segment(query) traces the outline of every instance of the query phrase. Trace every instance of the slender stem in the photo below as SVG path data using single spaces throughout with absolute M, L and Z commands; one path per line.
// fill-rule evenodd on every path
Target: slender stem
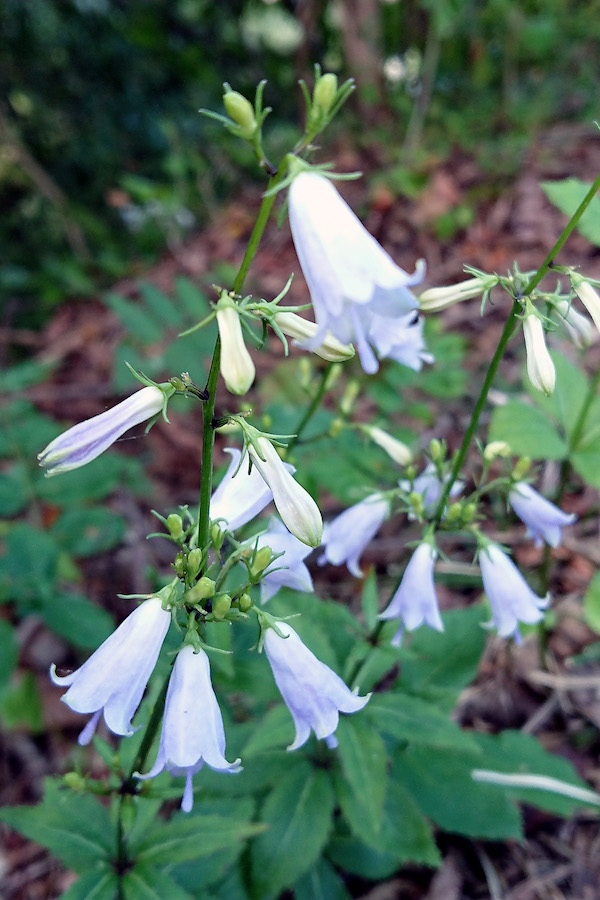
M 288 455 L 298 442 L 306 426 L 319 407 L 326 390 L 327 381 L 334 363 L 329 362 L 321 374 L 320 382 L 315 395 L 295 430 L 295 433 L 286 446 Z
M 240 293 L 246 277 L 265 229 L 277 194 L 273 193 L 263 197 L 262 203 L 252 232 L 249 239 L 245 254 L 233 284 L 232 289 L 234 293 Z M 275 175 L 270 178 L 267 188 L 267 191 L 276 186 L 282 179 L 286 171 L 285 166 L 281 166 Z
M 217 336 L 206 387 L 207 399 L 203 407 L 203 419 L 200 491 L 197 546 L 203 550 L 208 546 L 210 523 L 209 512 L 212 489 L 214 438 L 215 431 L 213 425 L 215 410 L 216 390 L 220 369 L 221 345 L 219 336 Z

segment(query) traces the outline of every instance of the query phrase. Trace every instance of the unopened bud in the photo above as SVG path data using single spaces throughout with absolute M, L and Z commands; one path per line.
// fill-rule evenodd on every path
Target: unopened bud
M 222 548 L 225 538 L 225 533 L 221 529 L 217 522 L 211 524 L 210 531 L 210 535 L 211 543 L 214 548 L 217 552 Z
M 530 468 L 531 462 L 528 457 L 523 457 L 517 461 L 513 473 L 513 477 L 516 482 L 522 480 Z
M 505 441 L 498 440 L 490 442 L 485 448 L 483 452 L 483 458 L 489 463 L 498 457 L 507 457 L 511 455 L 511 446 Z
M 447 523 L 457 522 L 461 520 L 463 516 L 463 508 L 462 503 L 458 502 L 457 503 L 451 504 L 447 510 L 444 517 Z
M 188 605 L 194 605 L 200 603 L 204 600 L 213 597 L 215 592 L 215 582 L 207 576 L 203 576 L 198 582 L 183 595 L 184 602 Z
M 176 573 L 179 577 L 183 577 L 186 572 L 187 568 L 186 561 L 185 557 L 183 553 L 178 553 L 175 558 L 173 563 L 173 567 Z
M 315 116 L 319 113 L 325 117 L 331 108 L 338 90 L 338 80 L 336 75 L 332 73 L 325 73 L 316 82 L 313 92 L 313 102 L 314 106 L 313 115 Z
M 232 601 L 230 595 L 226 594 L 221 594 L 216 601 L 213 602 L 212 612 L 215 619 L 223 619 L 230 610 Z
M 173 513 L 167 517 L 166 523 L 169 532 L 173 538 L 178 539 L 183 535 L 183 525 L 181 517 L 177 514 Z
M 250 389 L 255 377 L 255 369 L 254 364 L 244 342 L 239 313 L 233 306 L 224 306 L 217 310 L 216 316 L 221 344 L 220 370 L 228 390 L 237 395 L 243 395 Z
M 252 600 L 249 594 L 245 592 L 239 597 L 238 604 L 240 611 L 245 612 L 251 608 L 252 604 Z
M 366 430 L 370 438 L 388 454 L 392 460 L 402 466 L 408 465 L 412 460 L 412 454 L 408 447 L 402 442 L 376 426 L 366 426 Z
M 250 568 L 250 573 L 253 578 L 259 578 L 264 570 L 267 568 L 271 561 L 273 553 L 270 547 L 266 546 L 259 549 L 256 554 L 253 562 Z
M 418 298 L 421 309 L 425 311 L 438 311 L 463 300 L 471 299 L 480 296 L 483 292 L 485 288 L 485 284 L 479 277 L 475 277 L 451 286 L 427 289 Z
M 409 496 L 409 502 L 416 516 L 418 517 L 422 515 L 424 508 L 423 495 L 419 493 L 412 491 Z
M 527 372 L 530 381 L 534 387 L 548 395 L 553 393 L 556 379 L 555 368 L 546 346 L 542 322 L 534 313 L 530 313 L 523 319 L 523 327 L 526 350 Z
M 445 450 L 443 442 L 437 439 L 432 439 L 430 443 L 429 449 L 431 458 L 434 463 L 438 463 L 442 461 L 445 454 Z
M 239 127 L 239 135 L 246 140 L 252 140 L 256 132 L 257 124 L 254 109 L 251 103 L 239 92 L 229 90 L 223 96 L 223 102 L 228 115 Z
M 189 552 L 187 560 L 187 568 L 188 576 L 195 578 L 200 570 L 203 558 L 203 553 L 199 548 L 195 548 Z
M 477 513 L 477 504 L 472 502 L 464 505 L 462 511 L 464 524 L 470 523 L 475 517 Z
M 346 427 L 344 421 L 336 417 L 330 424 L 329 433 L 332 438 L 337 438 L 342 431 Z
M 340 404 L 340 410 L 345 415 L 349 415 L 360 392 L 360 384 L 354 380 L 349 382 L 343 395 Z
M 86 787 L 86 782 L 84 777 L 80 773 L 72 771 L 64 774 L 63 779 L 63 783 L 71 789 L 77 792 L 83 792 Z

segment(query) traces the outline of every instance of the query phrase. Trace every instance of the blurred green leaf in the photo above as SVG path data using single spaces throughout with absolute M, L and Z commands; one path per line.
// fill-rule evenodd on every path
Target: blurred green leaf
M 597 633 L 600 634 L 600 573 L 596 573 L 589 584 L 584 597 L 583 606 L 583 614 L 586 624 Z
M 57 590 L 55 594 L 45 599 L 40 609 L 40 613 L 46 625 L 69 642 L 84 649 L 95 650 L 114 630 L 114 620 L 108 612 L 83 596 L 75 593 L 68 593 Z
M 183 889 L 167 874 L 158 868 L 143 861 L 138 860 L 132 869 L 124 874 L 122 881 L 122 891 L 124 900 L 168 900 L 194 900 L 194 896 Z
M 380 731 L 402 742 L 421 744 L 441 748 L 460 749 L 477 754 L 477 745 L 470 734 L 464 731 L 444 712 L 422 699 L 403 693 L 389 691 L 373 695 L 363 715 L 373 721 Z
M 294 885 L 294 900 L 351 900 L 351 896 L 346 887 L 341 877 L 326 860 L 320 859 L 312 869 L 304 874 Z
M 541 182 L 541 187 L 550 201 L 566 215 L 570 218 L 584 199 L 592 184 L 575 177 L 570 177 L 565 179 L 551 182 Z M 594 244 L 600 247 L 600 198 L 595 195 L 576 227 L 581 234 Z
M 123 520 L 110 509 L 103 507 L 71 508 L 65 510 L 52 527 L 51 534 L 70 554 L 76 557 L 86 557 L 101 553 L 114 547 L 121 541 L 124 533 L 125 524 Z
M 132 849 L 137 859 L 153 866 L 171 864 L 211 855 L 221 850 L 229 848 L 232 843 L 241 842 L 263 831 L 262 825 L 243 821 L 231 816 L 203 815 L 177 813 L 166 823 L 159 819 L 142 835 Z
M 116 900 L 118 893 L 118 881 L 112 865 L 107 862 L 99 862 L 89 871 L 84 874 L 61 896 L 60 900 Z
M 561 460 L 567 456 L 567 446 L 564 440 L 558 433 L 556 427 L 542 410 L 518 400 L 509 400 L 507 404 L 495 408 L 492 414 L 488 435 L 488 441 L 506 441 L 515 455 L 526 456 L 536 459 Z
M 10 679 L 17 662 L 19 650 L 15 629 L 10 623 L 0 618 L 0 693 Z
M 353 716 L 342 716 L 336 734 L 339 744 L 338 748 L 342 777 L 335 780 L 341 808 L 358 836 L 363 827 L 371 834 L 379 835 L 381 831 L 384 799 L 387 788 L 387 755 L 385 746 L 379 734 L 360 713 Z

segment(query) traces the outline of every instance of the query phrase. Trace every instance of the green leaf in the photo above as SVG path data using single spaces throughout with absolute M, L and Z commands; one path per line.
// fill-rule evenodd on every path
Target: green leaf
M 380 736 L 361 715 L 341 718 L 336 734 L 339 743 L 338 750 L 343 777 L 336 782 L 342 808 L 353 827 L 364 827 L 377 835 L 381 828 L 384 799 L 387 781 L 387 756 L 385 746 Z
M 588 391 L 588 380 L 584 373 L 560 353 L 553 351 L 551 355 L 556 371 L 556 388 L 549 397 L 531 387 L 531 393 L 536 403 L 546 415 L 559 423 L 563 432 L 570 437 L 578 419 Z
M 342 879 L 331 865 L 325 860 L 321 858 L 313 868 L 299 879 L 294 886 L 294 900 L 351 900 L 351 896 L 346 888 Z
M 98 863 L 92 870 L 85 873 L 61 896 L 60 900 L 116 900 L 118 893 L 118 884 L 117 877 L 110 864 L 104 863 Z
M 384 851 L 368 844 L 353 835 L 335 835 L 327 848 L 327 855 L 336 866 L 345 872 L 373 881 L 382 881 L 390 877 L 403 864 L 397 854 Z
M 572 176 L 562 180 L 550 182 L 542 182 L 541 186 L 549 200 L 566 215 L 571 217 L 583 200 L 592 185 Z M 596 195 L 591 201 L 588 207 L 578 223 L 577 228 L 581 234 L 594 244 L 600 247 L 600 198 Z
M 258 897 L 277 895 L 282 889 L 290 886 L 316 862 L 329 834 L 334 806 L 334 793 L 327 773 L 321 769 L 312 769 L 303 759 L 298 759 L 288 773 L 287 777 L 278 783 L 266 799 L 260 817 L 267 830 L 256 838 L 251 847 L 251 867 L 253 894 Z
M 0 696 L 0 719 L 7 730 L 25 729 L 34 733 L 43 732 L 44 726 L 39 687 L 34 674 L 28 671 L 18 672 L 9 685 L 5 688 Z
M 76 594 L 57 593 L 45 599 L 40 610 L 41 616 L 47 626 L 70 642 L 84 649 L 95 650 L 114 630 L 115 625 L 112 616 L 106 611 L 82 595 Z
M 59 544 L 75 557 L 87 557 L 104 552 L 115 546 L 122 540 L 125 524 L 123 520 L 111 510 L 104 507 L 80 508 L 67 508 L 58 519 L 54 525 L 51 532 Z
M 488 436 L 488 442 L 499 440 L 506 441 L 515 455 L 526 456 L 536 459 L 561 460 L 565 458 L 568 452 L 566 443 L 557 431 L 556 427 L 540 409 L 520 401 L 510 400 L 507 404 L 496 408 L 492 414 Z
M 375 723 L 379 730 L 400 741 L 441 748 L 462 749 L 476 754 L 478 750 L 477 745 L 472 736 L 451 720 L 449 715 L 430 703 L 420 698 L 397 692 L 387 692 L 374 695 L 365 710 L 364 715 Z
M 379 601 L 376 576 L 375 571 L 371 568 L 363 584 L 362 597 L 362 609 L 366 627 L 369 632 L 372 632 L 378 623 Z
M 597 633 L 600 634 L 600 573 L 596 573 L 592 579 L 587 589 L 583 603 L 583 614 L 586 624 Z
M 279 704 L 267 712 L 262 721 L 256 723 L 249 741 L 245 746 L 241 754 L 243 760 L 248 759 L 267 750 L 274 749 L 278 750 L 286 747 L 292 743 L 294 738 L 294 727 L 289 711 L 284 704 Z
M 3 517 L 11 517 L 22 511 L 27 504 L 30 493 L 30 477 L 29 468 L 23 461 L 18 461 L 0 473 L 0 507 Z
M 168 875 L 159 869 L 144 862 L 137 862 L 133 869 L 125 874 L 123 878 L 123 900 L 194 900 L 193 895 L 184 890 Z
M 152 344 L 157 343 L 162 339 L 163 329 L 154 317 L 150 316 L 142 303 L 130 300 L 116 294 L 109 293 L 103 298 L 109 308 L 113 310 L 131 335 L 135 336 L 141 344 Z
M 446 831 L 469 836 L 493 840 L 522 839 L 521 817 L 517 808 L 508 795 L 490 786 L 474 782 L 471 774 L 474 769 L 481 768 L 481 756 L 446 749 L 442 750 L 421 746 L 410 746 L 395 755 L 395 780 L 411 794 L 421 811 Z
M 263 831 L 261 826 L 250 822 L 240 821 L 234 818 L 215 815 L 195 815 L 176 813 L 168 823 L 159 820 L 142 835 L 140 840 L 133 848 L 137 859 L 153 865 L 181 862 L 200 857 L 204 857 L 229 847 L 232 843 L 245 840 Z
M 77 872 L 86 873 L 97 861 L 111 859 L 116 849 L 116 832 L 108 811 L 93 797 L 74 793 L 60 787 L 56 781 L 47 780 L 43 802 L 35 807 L 11 807 L 0 810 L 0 820 L 32 840 L 45 846 L 65 865 Z
M 150 283 L 144 283 L 140 285 L 140 291 L 147 311 L 156 321 L 162 328 L 163 336 L 165 331 L 174 330 L 182 330 L 183 324 L 183 319 L 178 309 L 169 296 Z
M 15 629 L 6 621 L 0 618 L 0 691 L 8 683 L 11 677 L 18 660 L 19 650 Z

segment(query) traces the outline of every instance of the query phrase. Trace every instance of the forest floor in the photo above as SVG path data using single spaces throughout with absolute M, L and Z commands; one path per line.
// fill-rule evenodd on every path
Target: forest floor
M 521 270 L 537 269 L 567 221 L 546 199 L 539 182 L 577 176 L 590 182 L 600 170 L 600 143 L 595 129 L 563 124 L 543 133 L 529 146 L 514 180 L 490 188 L 490 178 L 472 158 L 458 151 L 432 168 L 428 188 L 413 200 L 395 200 L 383 186 L 372 189 L 365 224 L 401 266 L 411 271 L 418 257 L 427 260 L 426 285 L 437 286 L 462 281 L 464 264 L 504 274 L 517 259 Z M 568 660 L 598 638 L 582 623 L 581 597 L 600 561 L 597 515 L 591 523 L 588 512 L 599 502 L 588 492 L 571 499 L 570 511 L 588 511 L 587 519 L 554 555 L 558 562 L 558 623 L 548 643 L 545 671 L 541 670 L 535 645 L 528 643 L 512 653 L 505 643 L 491 638 L 476 683 L 463 694 L 456 714 L 462 724 L 491 732 L 510 727 L 536 734 L 546 748 L 567 757 L 594 789 L 600 789 L 597 734 L 600 723 L 600 667 L 571 672 Z M 409 867 L 376 887 L 356 889 L 355 896 L 365 900 L 594 900 L 600 899 L 600 843 L 597 817 L 585 813 L 566 820 L 526 808 L 526 843 L 482 843 L 447 835 L 439 837 L 444 861 L 438 872 Z M 112 356 L 120 338 L 119 323 L 99 300 L 65 303 L 40 334 L 14 337 L 32 346 L 37 357 L 58 363 L 51 382 L 32 394 L 43 410 L 64 419 L 65 389 L 69 400 L 69 419 L 78 420 L 96 414 L 109 402 Z M 140 277 L 168 293 L 179 274 L 204 284 L 216 260 L 239 264 L 260 198 L 257 189 L 246 188 L 242 196 L 223 208 L 217 220 L 151 268 L 114 287 L 117 292 L 135 298 Z M 64 770 L 75 716 L 43 685 L 46 733 L 34 735 L 21 732 L 0 736 L 0 798 L 3 804 L 33 802 L 40 796 L 42 777 Z M 74 879 L 37 845 L 7 831 L 4 849 L 0 851 L 1 900 L 55 900 Z M 195 443 L 175 420 L 174 427 L 152 429 L 153 476 L 165 502 L 179 503 L 193 487 Z M 268 299 L 278 294 L 292 270 L 297 272 L 287 302 L 305 302 L 305 290 L 287 226 L 269 230 L 261 246 L 246 288 Z M 474 306 L 465 303 L 444 312 L 444 329 L 461 332 L 468 342 L 468 365 L 475 379 L 486 368 L 503 324 L 501 311 L 492 308 L 482 320 Z M 140 540 L 129 544 L 127 567 L 131 591 L 139 591 L 147 561 L 144 538 L 147 529 L 140 510 L 128 509 L 129 524 Z M 57 639 L 34 622 L 27 634 L 26 663 L 45 686 L 48 655 L 55 652 Z M 600 278 L 600 251 L 575 232 L 558 261 L 577 265 L 587 274 Z M 462 400 L 438 411 L 436 436 L 455 448 L 470 411 Z M 86 593 L 110 608 L 113 587 L 106 585 L 106 567 L 115 561 L 94 561 L 86 572 Z M 436 237 L 436 222 L 461 204 L 473 208 L 473 223 L 443 242 Z M 337 163 L 341 169 L 373 168 L 374 162 L 340 150 Z M 365 208 L 365 183 L 349 182 L 342 189 L 352 206 Z M 369 546 L 363 562 L 377 565 L 386 555 L 386 532 Z M 600 365 L 599 343 L 589 350 L 589 366 Z M 526 563 L 538 552 L 527 546 L 516 559 Z M 261 354 L 261 364 L 266 370 L 279 355 Z M 544 475 L 547 485 L 555 475 L 550 465 Z M 506 365 L 522 365 L 509 355 Z M 336 596 L 344 585 L 336 583 Z

